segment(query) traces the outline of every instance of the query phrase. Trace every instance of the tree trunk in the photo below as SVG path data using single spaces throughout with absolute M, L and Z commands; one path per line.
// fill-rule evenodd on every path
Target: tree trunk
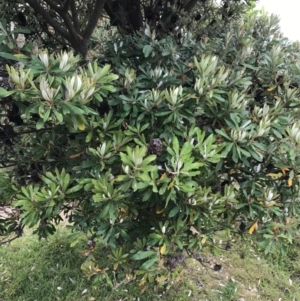
M 133 33 L 134 31 L 138 31 L 143 25 L 143 18 L 141 9 L 140 0 L 113 0 L 111 1 L 106 1 L 104 8 L 106 12 L 109 16 L 111 21 L 111 26 L 118 26 L 120 32 L 127 34 Z
M 83 38 L 80 36 L 77 37 L 79 38 L 70 40 L 71 45 L 75 51 L 75 54 L 80 54 L 82 56 L 83 60 L 85 60 L 88 50 L 89 39 Z
M 127 17 L 132 31 L 138 31 L 143 25 L 143 19 L 141 9 L 140 0 L 123 0 L 124 2 L 124 7 L 127 14 Z

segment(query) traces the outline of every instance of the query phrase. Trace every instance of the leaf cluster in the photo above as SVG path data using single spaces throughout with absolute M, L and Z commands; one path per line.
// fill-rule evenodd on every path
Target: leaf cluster
M 0 95 L 18 105 L 23 122 L 22 131 L 10 121 L 4 124 L 13 128 L 15 134 L 10 136 L 11 145 L 2 144 L 1 155 L 21 167 L 35 167 L 37 178 L 33 181 L 32 173 L 22 184 L 15 198 L 14 205 L 21 209 L 21 223 L 28 226 L 38 225 L 37 231 L 42 238 L 55 231 L 51 221 L 60 221 L 62 212 L 68 213 L 74 232 L 71 238 L 73 245 L 79 240 L 83 231 L 88 237 L 87 263 L 82 270 L 109 282 L 108 270 L 134 270 L 142 285 L 147 281 L 166 282 L 168 272 L 183 260 L 184 251 L 193 249 L 211 252 L 214 247 L 214 234 L 222 229 L 233 235 L 247 231 L 260 239 L 259 247 L 267 253 L 279 248 L 284 252 L 286 245 L 292 242 L 299 216 L 299 161 L 300 125 L 298 121 L 299 93 L 297 82 L 299 75 L 299 45 L 283 38 L 278 30 L 278 19 L 255 11 L 246 13 L 243 20 L 237 20 L 224 27 L 221 35 L 200 42 L 193 39 L 192 35 L 186 34 L 182 43 L 178 45 L 172 36 L 160 39 L 148 25 L 143 33 L 114 39 L 106 45 L 106 54 L 97 61 L 78 68 L 79 58 L 70 53 L 49 54 L 44 51 L 33 57 L 19 68 L 7 67 L 14 86 L 9 90 L 1 89 Z M 111 249 L 110 266 L 97 267 L 93 254 L 97 239 Z

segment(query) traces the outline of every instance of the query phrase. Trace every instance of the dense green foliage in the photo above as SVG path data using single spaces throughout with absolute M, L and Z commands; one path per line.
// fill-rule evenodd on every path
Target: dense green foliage
M 89 49 L 102 48 L 103 40 L 103 33 L 110 35 L 117 30 L 121 35 L 131 35 L 143 28 L 148 24 L 157 32 L 159 39 L 169 36 L 176 37 L 179 41 L 182 34 L 181 29 L 186 28 L 200 36 L 206 34 L 217 36 L 222 30 L 223 26 L 233 19 L 246 9 L 254 5 L 255 0 L 220 0 L 217 5 L 214 0 L 93 0 L 16 0 L 12 2 L 3 1 L 0 5 L 0 16 L 14 22 L 23 28 L 30 29 L 30 33 L 27 37 L 32 41 L 39 42 L 52 49 L 71 47 L 85 58 Z M 92 47 L 91 43 L 93 39 L 92 35 L 99 29 L 102 29 L 101 36 L 97 38 L 98 43 Z
M 88 236 L 87 268 L 84 272 L 106 279 L 112 270 L 133 269 L 143 284 L 146 280 L 163 282 L 167 280 L 167 272 L 174 269 L 184 258 L 184 250 L 190 254 L 193 250 L 214 251 L 214 232 L 225 230 L 228 234 L 241 233 L 249 229 L 249 234 L 256 232 L 260 240 L 259 246 L 267 253 L 279 249 L 283 252 L 297 230 L 299 215 L 299 161 L 300 125 L 298 121 L 300 60 L 298 43 L 291 43 L 280 35 L 277 17 L 250 11 L 216 31 L 203 33 L 196 28 L 191 33 L 183 24 L 180 40 L 174 35 L 161 36 L 148 25 L 142 30 L 129 35 L 116 35 L 108 40 L 97 60 L 79 66 L 80 58 L 71 52 L 60 52 L 52 54 L 43 49 L 30 57 L 24 49 L 22 64 L 6 67 L 9 77 L 9 87 L 0 89 L 2 110 L 6 112 L 2 118 L 0 161 L 13 183 L 2 190 L 8 195 L 14 188 L 13 205 L 19 213 L 1 222 L 1 232 L 6 233 L 17 229 L 17 236 L 25 225 L 31 227 L 38 225 L 36 232 L 43 238 L 55 231 L 53 223 L 61 221 L 61 213 L 67 214 L 74 230 L 71 236 L 73 246 L 84 234 Z M 108 257 L 110 263 L 108 274 L 101 272 L 93 258 L 96 237 L 100 237 L 111 251 Z M 8 32 L 2 35 L 3 44 L 9 36 Z

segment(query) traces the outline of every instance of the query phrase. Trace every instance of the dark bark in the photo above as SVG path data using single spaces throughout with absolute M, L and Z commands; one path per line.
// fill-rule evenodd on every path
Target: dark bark
M 85 59 L 88 49 L 89 40 L 103 11 L 109 16 L 112 26 L 117 26 L 121 34 L 130 34 L 139 30 L 144 26 L 144 17 L 152 28 L 156 28 L 158 37 L 172 33 L 176 27 L 180 18 L 180 11 L 183 10 L 189 13 L 194 14 L 195 7 L 205 10 L 205 6 L 211 2 L 208 0 L 152 0 L 148 2 L 139 0 L 93 0 L 78 2 L 75 0 L 65 0 L 60 2 L 57 0 L 44 0 L 46 4 L 50 7 L 50 11 L 39 4 L 39 0 L 23 0 L 28 4 L 44 19 L 46 31 L 50 24 L 58 35 L 69 42 L 76 52 L 81 54 Z M 227 0 L 222 0 L 219 13 L 221 15 L 224 22 L 234 14 L 234 3 Z M 80 20 L 79 13 L 83 13 L 84 10 L 86 15 L 86 21 L 81 22 L 85 24 L 80 24 Z M 201 22 L 201 16 L 199 14 L 193 17 Z M 233 6 L 232 11 L 228 10 L 229 3 Z M 83 3 L 84 7 L 78 8 L 79 3 Z M 216 22 L 214 17 L 211 23 Z M 241 0 L 236 0 L 237 4 Z M 173 5 L 171 9 L 170 5 Z
M 118 15 L 114 10 L 112 4 L 113 4 L 112 1 L 106 1 L 104 5 L 104 9 L 108 16 L 109 16 L 110 20 L 112 26 L 117 26 L 121 24 L 121 20 L 119 19 Z
M 184 6 L 184 10 L 187 12 L 191 12 L 194 7 L 195 7 L 198 2 L 202 2 L 203 3 L 207 1 L 205 0 L 191 0 L 187 2 Z
M 63 37 L 67 40 L 69 41 L 70 37 L 70 35 L 66 29 L 61 26 L 61 24 L 60 24 L 51 17 L 50 13 L 43 8 L 36 0 L 25 0 L 34 10 L 37 14 L 41 15 L 46 22 L 54 28 L 56 32 L 57 32 Z
M 71 0 L 70 6 L 72 15 L 72 18 L 75 30 L 78 32 L 80 31 L 80 26 L 78 16 L 75 0 Z
M 110 18 L 112 26 L 118 26 L 121 32 L 126 33 L 131 33 L 140 29 L 143 25 L 143 19 L 141 7 L 140 0 L 112 0 L 110 1 L 106 1 L 104 8 L 106 12 Z
M 88 24 L 83 32 L 84 37 L 85 39 L 89 39 L 93 32 L 96 26 L 101 14 L 103 11 L 105 0 L 96 0 L 95 2 L 94 0 L 93 10 L 89 18 Z
M 126 0 L 124 1 L 125 5 L 124 6 L 127 13 L 128 19 L 130 23 L 130 25 L 133 31 L 138 31 L 143 25 L 143 19 L 141 9 L 140 0 Z
M 77 10 L 75 0 L 66 0 L 62 6 L 58 6 L 57 3 L 52 0 L 45 0 L 51 9 L 50 11 L 45 10 L 45 8 L 41 6 L 37 0 L 26 0 L 24 1 L 33 8 L 37 14 L 41 15 L 44 20 L 47 24 L 51 25 L 56 32 L 69 42 L 74 49 L 76 53 L 81 54 L 83 58 L 85 58 L 88 50 L 88 44 L 93 31 L 95 28 L 102 12 L 103 12 L 103 7 L 106 0 L 92 0 L 92 8 L 87 24 L 84 29 L 80 27 Z M 50 12 L 52 10 L 62 19 L 62 23 L 57 22 L 52 16 Z

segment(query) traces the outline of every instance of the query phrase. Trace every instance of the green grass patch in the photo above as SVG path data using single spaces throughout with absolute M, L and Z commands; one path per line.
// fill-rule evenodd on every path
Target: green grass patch
M 122 300 L 138 300 L 143 301 L 156 299 L 165 300 L 191 300 L 189 296 L 191 289 L 188 285 L 184 286 L 180 284 L 177 286 L 180 292 L 177 296 L 177 292 L 170 290 L 166 292 L 162 288 L 156 287 L 152 287 L 143 293 L 135 281 L 126 285 L 122 285 L 116 290 L 109 288 L 105 282 L 95 284 L 93 277 L 90 281 L 84 277 L 81 270 L 81 266 L 85 259 L 79 254 L 86 249 L 86 242 L 80 243 L 73 248 L 70 247 L 66 239 L 70 231 L 64 230 L 60 230 L 47 240 L 38 241 L 37 237 L 28 232 L 22 237 L 9 244 L 0 247 L 0 301 L 31 301 L 38 300 L 46 301 L 61 300 L 68 301 L 87 300 L 91 301 L 96 300 L 105 300 L 109 301 Z M 96 255 L 104 257 L 105 248 Z
M 173 301 L 198 300 L 208 301 L 263 300 L 300 300 L 299 286 L 300 282 L 300 256 L 298 252 L 300 245 L 300 238 L 288 249 L 287 256 L 283 257 L 277 254 L 259 258 L 252 246 L 250 241 L 239 240 L 230 244 L 231 248 L 227 250 L 220 246 L 220 251 L 218 255 L 205 258 L 204 262 L 200 262 L 192 258 L 187 258 L 182 266 L 178 267 L 171 276 L 167 287 L 162 287 L 154 284 L 148 286 L 145 292 L 141 293 L 141 287 L 134 281 L 119 286 L 117 276 L 114 283 L 117 289 L 110 289 L 105 281 L 94 283 L 94 278 L 88 279 L 84 277 L 80 268 L 85 259 L 79 254 L 86 249 L 86 242 L 80 243 L 73 248 L 69 246 L 66 238 L 70 231 L 61 229 L 54 235 L 47 240 L 38 241 L 37 237 L 28 232 L 22 237 L 9 244 L 0 247 L 0 301 L 32 301 L 36 300 L 49 301 L 58 300 L 71 301 L 84 300 L 131 301 L 158 300 Z M 106 251 L 103 246 L 94 257 L 104 260 Z M 215 271 L 217 266 L 221 270 Z

